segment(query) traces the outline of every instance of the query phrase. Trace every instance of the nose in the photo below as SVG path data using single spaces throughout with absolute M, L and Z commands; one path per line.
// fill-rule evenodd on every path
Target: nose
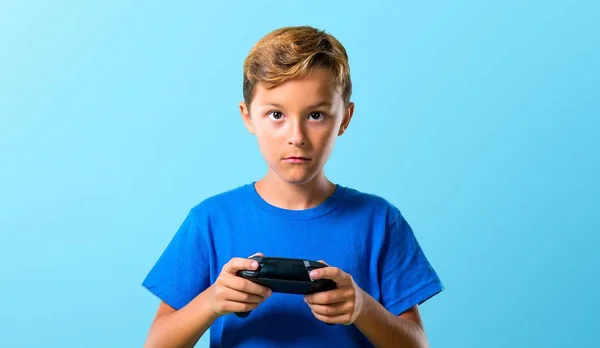
M 306 139 L 305 130 L 301 121 L 297 120 L 295 121 L 297 122 L 290 122 L 291 126 L 290 136 L 288 142 L 289 145 L 297 146 L 301 147 L 306 145 Z

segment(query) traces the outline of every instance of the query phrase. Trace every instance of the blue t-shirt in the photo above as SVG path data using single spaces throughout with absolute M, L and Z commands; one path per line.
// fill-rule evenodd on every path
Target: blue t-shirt
M 322 260 L 349 273 L 360 287 L 396 316 L 415 305 L 420 304 L 443 290 L 443 285 L 424 254 L 411 228 L 399 210 L 383 198 L 339 185 L 328 199 L 316 207 L 304 210 L 286 210 L 271 205 L 262 199 L 252 183 L 208 198 L 193 208 L 143 282 L 144 287 L 175 309 L 180 309 L 211 285 L 219 275 L 224 264 L 234 257 L 247 257 L 259 251 L 266 256 Z M 372 346 L 354 325 L 327 325 L 314 317 L 301 295 L 274 293 L 246 318 L 239 318 L 233 314 L 222 316 L 210 327 L 210 347 L 333 347 L 363 347 Z

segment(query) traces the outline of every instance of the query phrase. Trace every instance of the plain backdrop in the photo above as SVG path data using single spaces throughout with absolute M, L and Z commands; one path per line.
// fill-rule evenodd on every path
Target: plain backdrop
M 350 55 L 356 112 L 348 133 L 339 139 L 326 171 L 334 182 L 386 197 L 403 211 L 447 289 L 421 308 L 432 347 L 599 347 L 598 322 L 600 195 L 599 46 L 598 1 L 441 1 L 437 2 L 257 1 L 58 1 L 0 1 L 0 347 L 141 347 L 159 301 L 140 286 L 143 279 L 191 207 L 210 196 L 260 178 L 266 169 L 253 137 L 244 129 L 237 106 L 242 97 L 242 63 L 252 45 L 270 30 L 287 25 L 313 25 L 334 34 L 346 47 Z M 197 346 L 207 347 L 207 334 Z

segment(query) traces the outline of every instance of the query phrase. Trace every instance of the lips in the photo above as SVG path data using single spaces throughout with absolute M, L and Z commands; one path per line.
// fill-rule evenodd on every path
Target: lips
M 282 159 L 286 162 L 291 163 L 305 163 L 311 161 L 311 159 L 306 157 L 300 156 L 292 156 Z

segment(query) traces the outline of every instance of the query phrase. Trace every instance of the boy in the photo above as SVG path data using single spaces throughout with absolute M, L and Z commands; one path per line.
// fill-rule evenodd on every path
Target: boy
M 350 99 L 352 89 L 347 55 L 343 46 L 332 36 L 313 27 L 283 27 L 265 36 L 252 49 L 244 64 L 243 101 L 240 106 L 243 121 L 249 132 L 256 136 L 260 150 L 268 166 L 267 173 L 259 180 L 207 199 L 193 208 L 142 284 L 162 300 L 148 336 L 146 347 L 192 347 L 210 327 L 210 347 L 366 347 L 426 347 L 428 343 L 419 314 L 418 305 L 443 290 L 442 283 L 428 262 L 410 227 L 398 209 L 384 199 L 333 183 L 326 178 L 323 169 L 337 138 L 345 132 L 353 116 L 354 106 Z M 336 282 L 337 289 L 305 296 L 275 293 L 266 288 L 235 275 L 238 270 L 257 268 L 250 255 L 272 256 L 321 260 L 329 265 L 310 275 L 314 279 L 327 278 Z M 232 312 L 253 311 L 247 318 L 239 318 Z

